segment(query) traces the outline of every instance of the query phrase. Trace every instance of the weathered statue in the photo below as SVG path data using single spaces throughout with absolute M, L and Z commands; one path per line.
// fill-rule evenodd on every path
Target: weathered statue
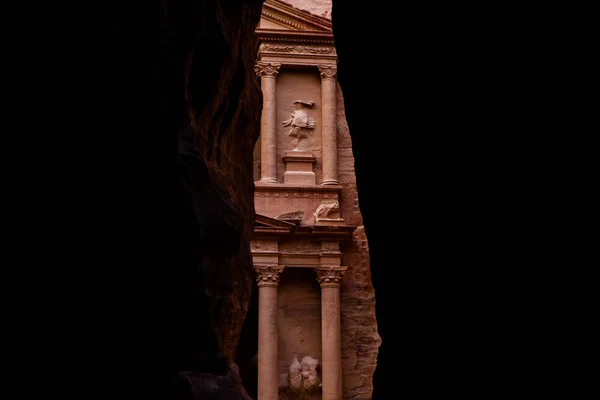
M 339 218 L 340 206 L 338 200 L 333 201 L 323 201 L 316 210 L 314 214 L 315 219 Z
M 315 104 L 313 101 L 305 102 L 297 99 L 294 103 L 295 109 L 291 116 L 291 118 L 283 122 L 283 127 L 291 127 L 291 128 L 287 135 L 293 138 L 293 146 L 292 150 L 297 151 L 300 140 L 308 137 L 307 129 L 315 129 L 315 119 L 309 118 L 304 106 L 311 107 Z
M 317 368 L 319 361 L 309 356 L 304 356 L 301 362 L 303 382 L 303 387 L 308 393 L 308 394 L 312 393 L 321 386 L 321 381 L 317 374 Z
M 322 385 L 319 377 L 318 376 L 317 369 L 319 361 L 309 356 L 303 357 L 301 363 L 295 355 L 293 361 L 289 368 L 288 379 L 288 387 L 284 388 L 280 387 L 280 395 L 282 395 L 281 399 L 294 400 L 309 400 L 313 394 L 321 389 Z
M 294 392 L 298 392 L 302 390 L 303 386 L 302 366 L 297 357 L 298 356 L 294 356 L 294 359 L 292 363 L 289 368 L 289 373 L 288 377 L 290 389 Z

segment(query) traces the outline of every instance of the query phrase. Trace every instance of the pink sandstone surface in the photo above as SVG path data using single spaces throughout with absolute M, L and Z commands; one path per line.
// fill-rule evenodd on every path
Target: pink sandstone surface
M 302 10 L 307 11 L 315 15 L 331 19 L 331 14 L 332 0 L 281 0 L 284 2 L 294 7 Z

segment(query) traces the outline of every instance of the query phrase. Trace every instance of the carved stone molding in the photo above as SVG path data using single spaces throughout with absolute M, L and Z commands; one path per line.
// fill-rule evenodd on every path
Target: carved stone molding
M 281 64 L 271 63 L 259 62 L 255 65 L 254 69 L 257 76 L 261 77 L 266 76 L 275 77 L 279 72 L 279 70 L 281 66 Z
M 280 53 L 303 54 L 325 54 L 336 55 L 335 47 L 330 46 L 320 46 L 298 45 L 272 44 L 264 43 L 259 46 L 259 52 L 276 52 Z
M 329 287 L 340 287 L 340 283 L 343 275 L 345 274 L 347 267 L 335 267 L 321 267 L 315 268 L 317 275 L 317 280 L 322 288 Z
M 277 287 L 279 283 L 280 274 L 284 268 L 283 266 L 271 266 L 261 267 L 255 266 L 257 285 L 258 287 L 269 286 L 273 287 Z
M 337 67 L 333 66 L 326 66 L 322 65 L 318 67 L 320 72 L 320 74 L 322 79 L 336 79 L 337 73 Z

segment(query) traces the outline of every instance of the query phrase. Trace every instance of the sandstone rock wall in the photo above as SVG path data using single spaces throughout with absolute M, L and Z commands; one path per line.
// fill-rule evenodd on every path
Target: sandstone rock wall
M 344 374 L 342 382 L 344 399 L 370 399 L 373 388 L 373 376 L 377 362 L 377 357 L 381 339 L 378 333 L 375 311 L 375 293 L 371 280 L 369 250 L 359 206 L 351 136 L 346 119 L 343 94 L 338 83 L 337 92 L 338 171 L 340 183 L 344 186 L 340 202 L 341 213 L 347 224 L 359 227 L 353 233 L 352 240 L 348 240 L 343 243 L 343 253 L 342 264 L 349 267 L 342 280 L 341 293 L 342 358 Z

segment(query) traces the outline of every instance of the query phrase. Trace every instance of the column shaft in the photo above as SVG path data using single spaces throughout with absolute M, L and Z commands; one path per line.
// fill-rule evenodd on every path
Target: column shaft
M 321 293 L 322 343 L 322 400 L 342 400 L 342 363 L 341 340 L 340 293 L 340 281 L 347 267 L 335 266 L 331 267 L 320 267 L 316 268 L 317 276 L 317 280 L 322 288 Z
M 276 64 L 258 63 L 255 68 L 256 73 L 260 76 L 263 99 L 263 106 L 261 116 L 261 181 L 269 183 L 277 183 L 276 174 L 276 135 L 277 131 L 276 124 L 277 118 L 276 95 L 276 76 L 280 67 Z
M 267 286 L 263 286 L 258 289 L 259 293 L 258 350 L 258 399 L 265 400 L 278 400 L 278 373 L 277 322 L 276 318 L 277 314 L 277 287 Z
M 255 266 L 257 284 L 259 293 L 258 328 L 258 399 L 263 400 L 278 400 L 278 346 L 277 323 L 277 291 L 279 280 L 279 275 L 283 270 L 284 266 Z
M 322 149 L 323 179 L 322 184 L 327 185 L 332 185 L 339 184 L 338 177 L 337 121 L 336 102 L 336 92 L 337 88 L 336 73 L 336 68 L 332 66 L 319 66 L 321 74 L 322 118 Z
M 342 400 L 342 394 L 341 340 L 340 305 L 339 287 L 324 287 L 322 290 L 322 381 L 322 400 Z

